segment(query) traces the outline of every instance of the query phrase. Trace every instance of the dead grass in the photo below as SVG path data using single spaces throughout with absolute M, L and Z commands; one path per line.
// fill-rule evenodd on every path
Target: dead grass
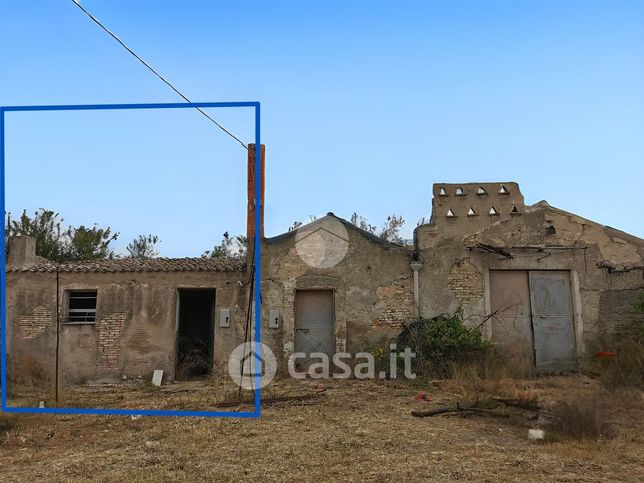
M 616 357 L 604 358 L 592 358 L 591 368 L 605 387 L 610 390 L 632 387 L 644 389 L 644 323 L 621 329 L 613 333 L 605 334 L 594 343 L 594 350 L 616 352 Z
M 468 481 L 601 481 L 642 481 L 644 477 L 644 440 L 641 435 L 641 422 L 644 418 L 640 391 L 627 397 L 629 404 L 611 416 L 617 436 L 610 440 L 559 441 L 548 444 L 536 444 L 527 439 L 528 420 L 522 425 L 513 419 L 455 415 L 421 419 L 411 417 L 409 412 L 462 400 L 461 389 L 448 382 L 416 381 L 430 401 L 415 401 L 418 390 L 400 381 L 307 381 L 277 380 L 266 393 L 278 396 L 312 393 L 326 387 L 326 396 L 303 402 L 284 402 L 263 409 L 261 419 L 127 417 L 52 415 L 15 415 L 13 428 L 0 436 L 0 463 L 4 481 L 66 480 L 93 481 L 193 481 L 197 480 L 326 481 L 338 480 L 377 481 L 463 480 Z M 201 410 L 235 395 L 225 381 L 189 382 L 142 390 L 134 384 L 100 388 L 83 388 L 69 393 L 67 401 L 103 407 L 193 407 L 202 403 Z M 499 380 L 494 390 L 530 395 L 550 404 L 562 395 L 589 391 L 595 386 L 584 377 L 563 377 L 531 380 Z
M 0 437 L 5 433 L 12 429 L 14 429 L 13 428 L 15 424 L 15 418 L 10 415 L 0 413 Z
M 35 387 L 45 387 L 51 385 L 51 375 L 41 363 L 34 357 L 23 355 L 10 358 L 7 367 L 7 377 L 9 382 L 22 386 Z
M 552 419 L 546 427 L 552 439 L 562 440 L 571 439 L 580 441 L 587 440 L 609 439 L 615 436 L 614 430 L 608 421 L 610 417 L 607 406 L 602 403 L 602 393 L 598 391 L 592 393 L 570 398 L 555 404 L 551 411 Z M 614 399 L 609 395 L 608 398 Z

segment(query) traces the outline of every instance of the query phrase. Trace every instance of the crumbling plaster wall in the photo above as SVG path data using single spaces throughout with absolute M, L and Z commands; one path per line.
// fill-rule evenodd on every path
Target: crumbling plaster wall
M 330 268 L 317 268 L 307 265 L 298 254 L 294 236 L 280 237 L 279 241 L 266 240 L 262 253 L 262 321 L 268 320 L 270 309 L 279 309 L 281 314 L 280 329 L 268 329 L 267 324 L 263 323 L 263 338 L 277 354 L 286 357 L 294 351 L 295 317 L 294 304 L 297 290 L 312 289 L 332 289 L 334 293 L 336 350 L 353 352 L 363 348 L 368 339 L 397 334 L 405 321 L 414 316 L 413 286 L 412 274 L 409 264 L 412 250 L 388 246 L 372 241 L 356 230 L 348 229 L 348 251 L 340 263 Z
M 524 199 L 516 182 L 497 182 L 495 183 L 437 183 L 433 185 L 432 212 L 430 223 L 426 229 L 435 231 L 444 237 L 461 236 L 478 231 L 501 221 L 510 219 L 514 216 L 513 207 L 518 215 L 525 210 Z M 495 211 L 496 215 L 490 215 L 491 208 Z M 469 217 L 470 208 L 475 213 Z M 453 216 L 446 216 L 450 209 Z
M 578 356 L 582 357 L 587 346 L 601 330 L 611 330 L 619 321 L 639 319 L 640 324 L 644 322 L 632 309 L 636 299 L 644 286 L 643 270 L 644 240 L 601 225 L 552 207 L 543 202 L 526 209 L 521 215 L 504 220 L 474 233 L 460 233 L 456 236 L 441 236 L 432 225 L 421 225 L 416 232 L 420 260 L 424 263 L 420 273 L 420 314 L 424 317 L 431 317 L 461 308 L 472 323 L 482 321 L 489 312 L 489 270 L 502 269 L 533 270 L 569 270 L 571 275 Z M 497 253 L 487 253 L 476 248 L 478 242 L 506 249 L 514 258 L 508 259 Z M 502 334 L 492 334 L 489 322 L 485 327 L 489 336 L 496 340 L 504 338 Z M 616 269 L 612 272 L 599 266 L 603 261 Z
M 164 369 L 169 378 L 174 377 L 176 360 L 177 304 L 178 288 L 216 288 L 215 353 L 215 368 L 226 364 L 230 352 L 243 337 L 246 295 L 239 282 L 245 281 L 245 274 L 241 272 L 218 272 L 72 273 L 60 272 L 59 313 L 61 322 L 65 321 L 68 290 L 93 289 L 98 290 L 96 323 L 76 325 L 60 323 L 60 373 L 65 380 L 73 382 L 121 375 L 148 375 L 155 369 Z M 55 365 L 56 321 L 56 273 L 7 272 L 7 285 L 8 353 L 11 359 L 17 362 L 25 358 L 35 359 L 52 377 Z M 229 328 L 219 327 L 219 308 L 230 308 L 232 321 Z M 20 370 L 20 364 L 14 364 L 11 370 Z

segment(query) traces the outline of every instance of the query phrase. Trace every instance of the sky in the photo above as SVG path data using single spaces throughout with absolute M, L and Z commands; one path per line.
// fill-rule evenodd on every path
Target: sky
M 262 106 L 262 142 L 266 144 L 266 235 L 284 233 L 292 223 L 331 212 L 348 219 L 355 211 L 378 226 L 393 212 L 406 218 L 404 234 L 409 239 L 418 221 L 430 215 L 433 182 L 518 181 L 528 205 L 546 199 L 551 205 L 640 236 L 644 236 L 642 179 L 644 174 L 644 1 L 441 1 L 353 2 L 253 1 L 83 0 L 81 4 L 194 101 L 260 101 Z M 158 234 L 162 256 L 198 256 L 221 240 L 223 232 L 244 233 L 246 212 L 246 151 L 194 110 L 183 110 L 6 114 L 6 207 L 13 215 L 43 207 L 60 213 L 67 224 L 109 226 L 120 234 L 115 247 L 120 252 L 138 234 Z M 0 1 L 0 105 L 131 103 L 180 102 L 178 97 L 84 15 L 71 0 Z M 250 108 L 210 109 L 209 113 L 245 142 L 254 142 L 254 118 Z

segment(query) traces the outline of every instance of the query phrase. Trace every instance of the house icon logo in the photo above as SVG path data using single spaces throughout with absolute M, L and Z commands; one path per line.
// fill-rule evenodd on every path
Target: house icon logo
M 265 374 L 265 360 L 254 350 L 252 350 L 245 355 L 240 362 L 240 375 L 247 375 L 254 378 L 259 377 L 263 377 Z
M 235 383 L 242 388 L 251 390 L 264 387 L 271 382 L 275 375 L 277 370 L 277 362 L 273 352 L 269 347 L 262 343 L 246 342 L 236 347 L 232 352 L 229 358 L 228 365 L 229 374 Z
M 331 215 L 328 215 L 303 227 L 297 229 L 295 241 L 295 245 L 297 253 L 302 260 L 308 265 L 315 268 L 330 268 L 341 262 L 345 257 L 348 251 L 349 245 L 349 236 L 345 226 Z

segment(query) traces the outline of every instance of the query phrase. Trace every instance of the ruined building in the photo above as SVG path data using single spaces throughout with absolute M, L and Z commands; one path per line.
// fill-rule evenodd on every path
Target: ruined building
M 278 356 L 299 352 L 359 351 L 373 337 L 396 335 L 406 322 L 419 317 L 428 318 L 462 309 L 469 323 L 482 326 L 486 335 L 522 366 L 538 373 L 563 372 L 577 369 L 588 356 L 588 346 L 599 332 L 642 320 L 633 307 L 644 286 L 644 240 L 540 202 L 527 207 L 516 182 L 434 184 L 431 221 L 416 228 L 413 247 L 390 244 L 332 214 L 271 239 L 262 237 L 261 282 L 262 339 Z M 121 259 L 57 264 L 36 258 L 34 241 L 25 237 L 11 240 L 6 268 L 7 336 L 10 370 L 19 370 L 18 361 L 34 360 L 47 371 L 54 371 L 57 339 L 60 373 L 68 383 L 123 375 L 145 375 L 162 368 L 171 379 L 196 351 L 207 361 L 191 370 L 205 374 L 225 367 L 230 352 L 246 338 L 250 272 L 245 261 L 202 258 L 168 259 Z M 254 178 L 249 176 L 249 240 L 254 232 Z M 249 175 L 254 148 L 249 153 Z

